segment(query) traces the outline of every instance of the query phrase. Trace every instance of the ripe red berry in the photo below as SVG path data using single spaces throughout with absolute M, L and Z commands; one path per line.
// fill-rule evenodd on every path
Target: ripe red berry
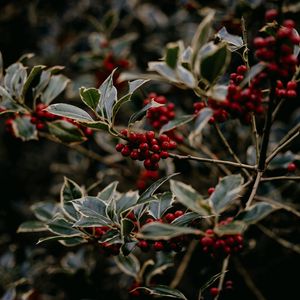
M 286 93 L 286 97 L 289 98 L 293 98 L 297 97 L 297 94 L 295 90 L 287 90 Z
M 290 19 L 285 20 L 283 22 L 283 26 L 286 27 L 291 28 L 295 28 L 295 24 L 296 25 L 294 21 Z
M 154 250 L 159 251 L 163 250 L 164 248 L 164 246 L 162 242 L 156 241 L 158 242 L 155 242 L 153 246 L 154 248 Z
M 115 146 L 116 151 L 121 152 L 121 151 L 124 147 L 124 145 L 120 143 L 116 145 L 116 148 Z
M 170 141 L 169 144 L 168 150 L 169 149 L 171 150 L 176 149 L 177 145 L 178 144 L 174 141 Z
M 136 160 L 139 158 L 139 154 L 137 150 L 132 150 L 134 151 L 131 151 L 130 155 L 131 159 Z
M 239 67 L 238 65 L 237 72 L 238 74 L 243 75 L 246 73 L 247 69 L 248 68 L 244 65 L 240 65 Z
M 261 48 L 266 46 L 266 42 L 265 42 L 264 38 L 260 37 L 256 37 L 253 42 L 254 43 L 254 47 L 257 48 Z
M 167 151 L 161 151 L 160 153 L 160 157 L 163 159 L 165 159 L 169 157 L 169 155 Z
M 120 132 L 121 134 L 127 137 L 128 133 L 128 130 L 126 129 L 122 129 Z
M 208 194 L 211 195 L 215 190 L 215 188 L 214 187 L 210 187 L 208 190 Z
M 149 141 L 150 141 L 155 138 L 155 134 L 154 131 L 148 131 L 147 133 L 146 131 L 146 136 Z
M 290 90 L 295 90 L 297 87 L 297 82 L 295 81 L 289 81 L 287 84 L 287 89 Z
M 165 215 L 165 219 L 166 219 L 168 223 L 170 223 L 176 218 L 173 213 L 169 213 Z
M 131 150 L 129 146 L 125 145 L 121 151 L 121 154 L 124 156 L 129 156 L 131 154 Z
M 160 146 L 156 144 L 154 144 L 151 148 L 152 151 L 155 152 L 159 152 L 160 150 Z
M 143 240 L 139 241 L 137 245 L 139 245 L 137 246 L 143 250 L 148 250 L 149 248 L 149 243 L 147 241 Z
M 289 163 L 287 168 L 288 172 L 292 172 L 296 171 L 297 167 L 295 164 L 296 163 Z
M 272 9 L 268 10 L 265 14 L 265 18 L 266 22 L 271 22 L 275 20 L 278 16 L 278 11 L 275 9 Z
M 184 215 L 184 212 L 181 210 L 177 210 L 177 212 L 176 210 L 174 214 L 175 218 L 181 217 L 180 216 Z
M 216 287 L 212 287 L 211 289 L 210 287 L 210 292 L 211 296 L 216 297 L 219 293 L 220 292 L 218 288 Z
M 212 238 L 208 237 L 202 237 L 200 241 L 201 245 L 205 247 L 210 246 L 213 244 L 214 240 Z
M 149 147 L 148 143 L 143 143 L 139 145 L 139 149 L 143 151 L 150 149 L 149 148 Z
M 150 158 L 151 162 L 158 162 L 160 159 L 160 155 L 156 153 L 152 154 Z

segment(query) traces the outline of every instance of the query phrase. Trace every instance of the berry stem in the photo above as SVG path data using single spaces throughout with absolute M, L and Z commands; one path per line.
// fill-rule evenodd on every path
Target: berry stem
M 176 288 L 180 282 L 184 275 L 185 271 L 187 268 L 197 244 L 197 241 L 195 240 L 190 243 L 184 256 L 180 264 L 177 269 L 176 273 L 170 285 L 171 288 Z
M 216 164 L 220 164 L 233 166 L 239 168 L 247 169 L 251 170 L 255 170 L 256 168 L 256 166 L 249 165 L 245 164 L 228 161 L 213 159 L 198 157 L 190 155 L 181 155 L 177 154 L 169 153 L 169 157 L 180 159 L 183 159 L 192 160 L 210 163 Z
M 219 279 L 218 287 L 219 291 L 221 291 L 223 286 L 224 280 L 226 275 L 229 262 L 230 255 L 228 255 L 223 261 L 221 273 L 221 275 Z M 219 296 L 219 294 L 215 296 L 214 300 L 218 300 Z

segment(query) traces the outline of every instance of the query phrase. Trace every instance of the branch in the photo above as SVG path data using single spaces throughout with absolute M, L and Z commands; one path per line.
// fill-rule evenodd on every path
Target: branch
M 262 172 L 258 172 L 256 178 L 250 195 L 245 207 L 246 209 L 250 207 L 253 200 L 256 194 L 261 178 L 263 173 Z
M 230 255 L 228 255 L 223 261 L 221 273 L 221 275 L 219 279 L 218 288 L 220 292 L 222 289 L 225 277 L 229 262 Z M 220 293 L 215 296 L 214 300 L 218 300 Z
M 242 164 L 240 160 L 233 150 L 225 137 L 219 127 L 218 124 L 214 123 L 214 126 L 218 134 L 224 145 L 228 151 L 234 159 L 239 165 L 243 165 Z M 242 170 L 249 179 L 251 176 L 249 172 L 243 168 L 242 169 Z
M 300 176 L 278 176 L 276 177 L 265 177 L 261 178 L 262 183 L 263 182 L 270 181 L 289 180 L 293 180 L 297 181 L 300 180 Z
M 172 288 L 176 288 L 184 275 L 185 271 L 187 268 L 195 248 L 196 248 L 197 243 L 195 240 L 190 243 L 186 253 L 185 254 L 181 262 L 171 283 L 170 282 L 170 287 Z
M 249 165 L 245 164 L 232 162 L 230 161 L 226 161 L 215 159 L 203 158 L 190 155 L 182 155 L 171 153 L 169 153 L 169 157 L 180 159 L 194 160 L 197 161 L 210 163 L 228 165 L 233 166 L 238 168 L 242 168 L 251 170 L 255 170 L 256 168 L 256 166 Z

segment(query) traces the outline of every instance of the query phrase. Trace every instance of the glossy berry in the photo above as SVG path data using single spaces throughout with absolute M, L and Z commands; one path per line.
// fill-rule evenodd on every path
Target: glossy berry
M 215 188 L 214 187 L 210 187 L 207 192 L 208 192 L 209 196 L 210 195 L 215 191 Z
M 162 242 L 156 241 L 158 242 L 155 242 L 153 246 L 154 250 L 158 251 L 162 251 L 164 248 L 164 246 Z
M 216 297 L 219 293 L 220 292 L 218 288 L 217 287 L 213 287 L 211 288 L 210 289 L 210 293 L 212 297 Z
M 294 164 L 296 163 L 289 163 L 287 167 L 288 172 L 295 172 L 297 168 L 298 167 Z
M 265 14 L 265 18 L 266 22 L 271 22 L 275 20 L 276 20 L 276 19 L 278 16 L 278 11 L 275 9 L 272 9 L 268 10 Z

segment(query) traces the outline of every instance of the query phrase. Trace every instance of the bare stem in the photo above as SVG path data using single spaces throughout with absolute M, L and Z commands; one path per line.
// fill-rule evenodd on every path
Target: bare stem
M 294 139 L 298 137 L 300 133 L 300 131 L 298 131 L 283 143 L 278 145 L 277 148 L 275 148 L 266 160 L 266 164 L 267 164 L 282 150 L 291 143 Z
M 240 163 L 235 163 L 235 162 L 213 159 L 198 157 L 190 155 L 182 155 L 170 153 L 169 156 L 173 158 L 182 159 L 192 160 L 209 163 L 218 164 L 229 165 L 234 167 L 252 170 L 256 170 L 256 166 L 249 165 Z
M 256 163 L 258 163 L 259 159 L 259 138 L 257 130 L 255 115 L 253 113 L 251 116 L 251 122 L 253 138 L 255 146 L 256 154 Z
M 272 181 L 289 180 L 293 181 L 293 180 L 297 181 L 300 180 L 300 176 L 278 176 L 276 177 L 265 177 L 261 178 L 261 182 Z
M 197 243 L 195 240 L 190 243 L 186 253 L 185 254 L 181 262 L 171 283 L 170 282 L 170 287 L 172 288 L 176 288 L 184 275 L 185 271 L 187 268 L 195 248 L 196 248 Z
M 230 256 L 228 255 L 223 261 L 221 273 L 221 275 L 219 279 L 218 287 L 219 291 L 221 291 L 223 286 L 224 280 L 226 275 L 227 267 L 228 269 L 229 260 Z M 219 296 L 219 294 L 217 294 L 214 299 L 214 300 L 218 300 Z
M 267 228 L 261 225 L 257 225 L 258 228 L 266 235 L 277 242 L 279 244 L 284 247 L 297 253 L 298 254 L 300 254 L 300 245 L 296 245 L 278 236 L 270 230 Z
M 240 160 L 237 156 L 233 150 L 225 137 L 219 127 L 218 124 L 214 124 L 214 126 L 218 134 L 224 145 L 230 154 L 239 165 L 243 165 L 242 164 Z M 243 168 L 242 169 L 242 170 L 249 179 L 251 176 L 249 172 Z
M 250 207 L 253 200 L 256 194 L 261 178 L 263 173 L 262 172 L 258 172 L 256 178 L 250 195 L 248 200 L 246 204 L 246 209 Z

